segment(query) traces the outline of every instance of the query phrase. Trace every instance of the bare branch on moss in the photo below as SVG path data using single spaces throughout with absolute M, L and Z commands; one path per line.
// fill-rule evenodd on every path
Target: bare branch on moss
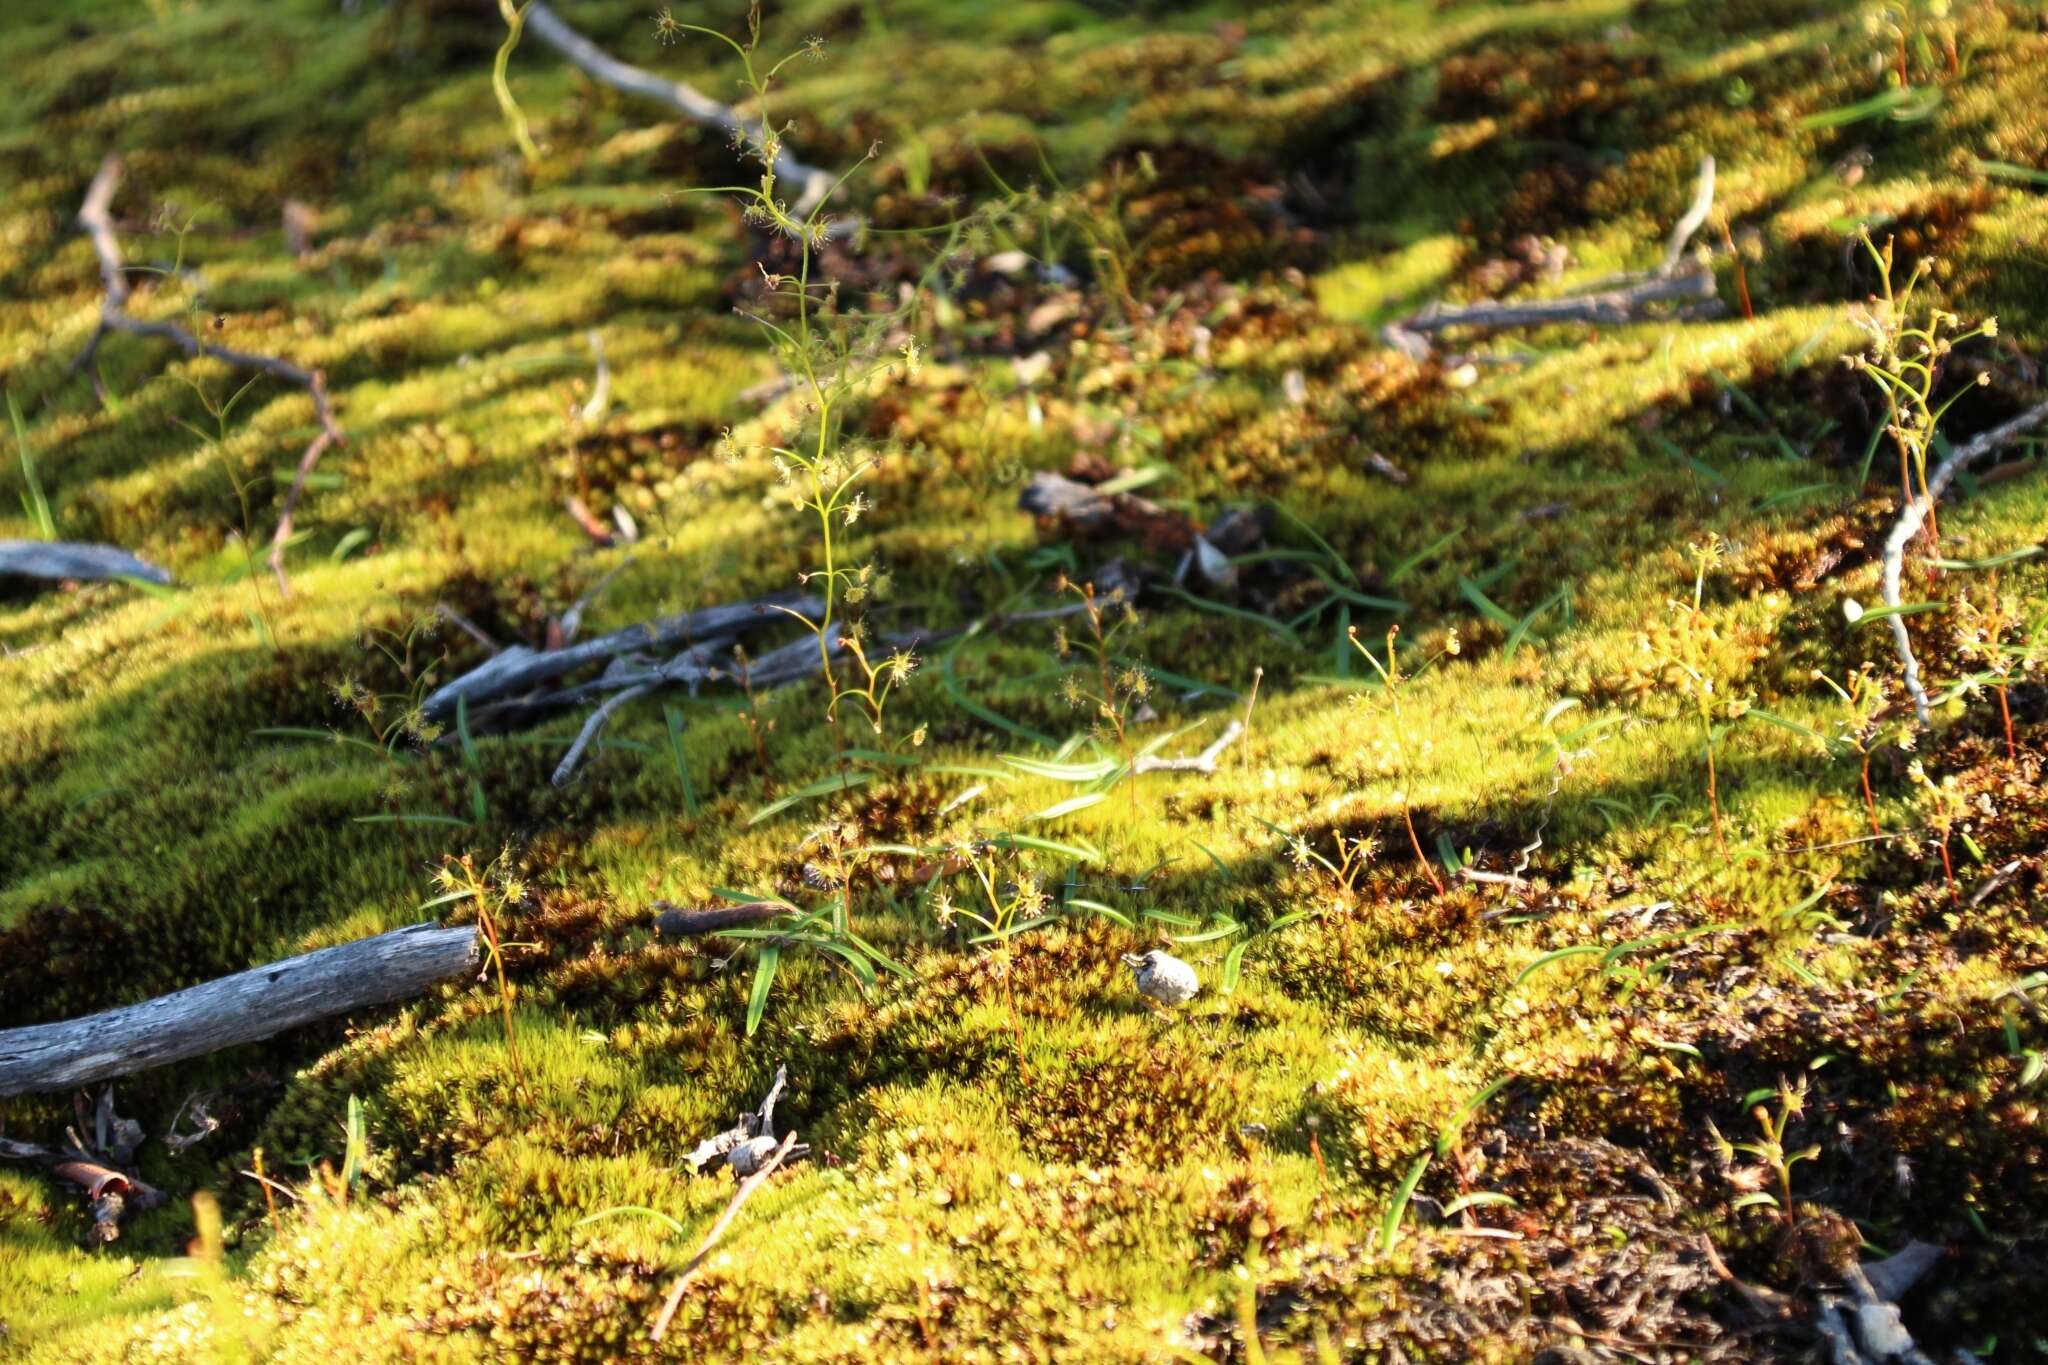
M 588 748 L 602 732 L 613 713 L 626 704 L 651 690 L 652 683 L 644 683 L 625 688 L 612 695 L 588 716 L 576 738 L 552 774 L 551 784 L 559 788 L 572 776 Z
M 1175 758 L 1163 758 L 1153 755 L 1140 755 L 1132 764 L 1133 775 L 1167 771 L 1215 773 L 1220 755 L 1244 733 L 1244 727 L 1241 721 L 1232 720 L 1223 733 L 1207 748 L 1197 755 Z
M 1640 321 L 1654 315 L 1659 304 L 1694 304 L 1695 310 L 1716 304 L 1716 282 L 1711 271 L 1701 268 L 1668 275 L 1658 274 L 1630 286 L 1562 298 L 1515 303 L 1489 303 L 1448 309 L 1437 303 L 1382 328 L 1382 339 L 1413 359 L 1428 359 L 1435 353 L 1427 335 L 1458 328 L 1486 331 L 1576 323 L 1618 325 Z
M 56 581 L 99 581 L 137 579 L 165 586 L 172 580 L 168 572 L 117 547 L 83 543 L 0 540 L 0 576 L 28 577 Z
M 674 82 L 614 58 L 569 26 L 544 0 L 534 0 L 525 20 L 527 29 L 593 79 L 612 88 L 666 104 L 689 119 L 720 130 L 758 150 L 767 135 L 759 122 L 681 82 Z M 830 173 L 797 160 L 784 142 L 778 142 L 773 168 L 776 177 L 798 190 L 792 209 L 798 216 L 809 214 L 830 191 L 836 179 Z
M 476 958 L 474 927 L 446 929 L 428 922 L 301 955 L 135 1004 L 78 1019 L 0 1031 L 0 1096 L 47 1092 L 130 1074 L 266 1038 L 321 1019 L 414 996 L 433 983 L 469 970 Z
M 1715 160 L 1706 155 L 1701 162 L 1693 199 L 1668 236 L 1663 258 L 1657 270 L 1609 277 L 1587 292 L 1562 298 L 1509 304 L 1489 303 L 1449 309 L 1435 303 L 1410 316 L 1383 326 L 1381 339 L 1414 360 L 1428 360 L 1435 354 L 1427 335 L 1455 328 L 1466 328 L 1484 332 L 1567 323 L 1621 325 L 1654 316 L 1660 305 L 1678 303 L 1682 315 L 1712 315 L 1719 311 L 1714 275 L 1707 268 L 1680 269 L 1687 247 L 1712 210 L 1715 186 Z
M 1882 559 L 1882 601 L 1894 610 L 1901 606 L 1901 581 L 1905 549 L 1920 531 L 1932 509 L 1953 482 L 1972 463 L 2048 420 L 2048 401 L 2044 401 L 1953 449 L 1927 478 L 1926 492 L 1914 496 L 1901 512 L 1885 542 Z M 1913 702 L 1918 720 L 1923 726 L 1930 721 L 1930 704 L 1903 616 L 1895 612 L 1887 619 L 1902 666 L 1905 687 Z
M 481 665 L 435 690 L 421 706 L 430 719 L 444 719 L 453 714 L 458 698 L 467 698 L 473 712 L 480 704 L 526 692 L 583 667 L 632 653 L 655 652 L 690 645 L 726 649 L 748 630 L 784 619 L 784 610 L 814 614 L 823 609 L 816 598 L 798 593 L 775 593 L 751 600 L 662 617 L 556 650 L 540 651 L 520 645 L 509 646 Z M 635 676 L 629 682 L 646 681 Z
M 1657 274 L 1666 278 L 1675 272 L 1691 239 L 1705 222 L 1712 209 L 1714 198 L 1716 165 L 1713 157 L 1709 155 L 1702 158 L 1693 199 L 1686 213 L 1675 223 L 1666 245 L 1665 254 Z
M 675 1282 L 651 1330 L 651 1336 L 657 1342 L 663 1338 L 690 1282 L 746 1201 L 788 1157 L 797 1143 L 797 1133 L 792 1130 L 766 1160 L 741 1183 L 729 1204 Z
M 73 373 L 92 362 L 103 339 L 112 332 L 169 340 L 191 357 L 208 357 L 241 369 L 254 370 L 308 390 L 320 429 L 301 457 L 273 534 L 268 561 L 283 594 L 290 593 L 282 556 L 292 530 L 293 517 L 308 478 L 326 450 L 346 440 L 334 417 L 321 371 L 305 369 L 282 358 L 232 349 L 207 342 L 173 322 L 136 319 L 125 310 L 130 294 L 124 262 L 111 215 L 112 199 L 124 176 L 120 156 L 108 154 L 95 176 L 76 219 L 92 242 L 100 264 L 104 290 L 100 318 L 91 337 L 71 367 Z

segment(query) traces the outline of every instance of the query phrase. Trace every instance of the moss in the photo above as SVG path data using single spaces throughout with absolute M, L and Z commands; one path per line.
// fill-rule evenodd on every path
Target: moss
M 1954 794 L 1947 883 L 1930 796 L 1891 747 L 1873 764 L 1874 840 L 1853 756 L 1752 716 L 1720 735 L 1718 842 L 1670 604 L 1694 590 L 1687 546 L 1716 533 L 1727 558 L 1702 586 L 1705 668 L 1719 692 L 1830 737 L 1843 714 L 1811 674 L 1894 669 L 1883 627 L 1853 628 L 1897 494 L 1875 391 L 1839 363 L 1874 277 L 1848 245 L 1857 223 L 1935 260 L 1925 300 L 2002 326 L 1950 365 L 1994 375 L 1950 413 L 1957 441 L 2039 400 L 2042 197 L 1976 162 L 2042 163 L 2043 38 L 1997 5 L 1957 7 L 1965 69 L 1909 44 L 1914 81 L 1943 94 L 1928 117 L 1802 126 L 1881 91 L 1894 53 L 1851 3 L 1213 5 L 789 5 L 772 24 L 828 38 L 829 60 L 788 68 L 793 144 L 827 166 L 885 147 L 851 192 L 880 225 L 932 226 L 1008 181 L 1043 193 L 976 256 L 1025 249 L 1061 271 L 968 266 L 912 322 L 931 361 L 860 396 L 846 430 L 876 460 L 847 550 L 887 571 L 870 624 L 950 630 L 1045 600 L 1052 577 L 1177 568 L 1139 537 L 1070 543 L 1012 510 L 1032 471 L 1143 469 L 1146 496 L 1197 524 L 1258 507 L 1272 559 L 1246 567 L 1243 595 L 1155 596 L 1115 650 L 1156 670 L 1134 743 L 1193 753 L 1233 717 L 1250 727 L 1212 773 L 1150 773 L 1058 815 L 1082 787 L 1004 759 L 1111 753 L 1067 699 L 1056 622 L 1020 620 L 932 640 L 887 725 L 912 762 L 756 819 L 843 760 L 816 688 L 649 698 L 622 708 L 574 782 L 549 781 L 577 714 L 386 752 L 259 731 L 370 732 L 333 695 L 346 677 L 393 701 L 478 663 L 487 646 L 434 621 L 445 604 L 502 645 L 544 646 L 587 592 L 586 632 L 790 585 L 816 558 L 759 456 L 807 422 L 745 317 L 792 252 L 681 189 L 747 173 L 718 137 L 588 83 L 529 41 L 511 75 L 547 155 L 523 166 L 492 111 L 493 26 L 460 4 L 20 2 L 0 45 L 16 83 L 0 115 L 0 382 L 20 400 L 61 534 L 133 547 L 177 574 L 168 597 L 117 584 L 5 590 L 0 612 L 0 1027 L 81 1014 L 425 916 L 439 857 L 472 853 L 525 883 L 501 910 L 515 1031 L 475 982 L 121 1083 L 122 1107 L 159 1133 L 187 1095 L 209 1094 L 221 1131 L 184 1154 L 149 1145 L 144 1175 L 177 1196 L 105 1255 L 80 1251 L 86 1216 L 61 1186 L 0 1172 L 0 1350 L 40 1359 L 1253 1359 L 1247 1319 L 1271 1358 L 1514 1360 L 1584 1349 L 1563 1323 L 1712 1360 L 1788 1351 L 1699 1250 L 1708 1232 L 1739 1276 L 1810 1295 L 1861 1237 L 1956 1246 L 1907 1315 L 1928 1352 L 2040 1338 L 2040 1024 L 2010 992 L 2042 963 L 2041 680 L 2012 680 L 2013 754 L 1991 693 L 1949 699 L 1913 754 Z M 1471 375 L 1394 355 L 1371 330 L 1434 299 L 1533 297 L 1653 264 L 1707 152 L 1757 316 L 1478 337 Z M 326 370 L 347 433 L 300 504 L 287 601 L 254 557 L 314 423 L 302 393 L 259 382 L 213 440 L 189 430 L 240 378 L 128 336 L 100 348 L 107 403 L 67 368 L 97 316 L 97 266 L 70 224 L 93 164 L 111 147 L 129 164 L 116 212 L 131 261 L 197 271 L 138 279 L 136 306 Z M 756 942 L 655 939 L 651 901 L 706 904 L 724 887 L 832 908 L 900 973 L 786 944 L 759 1028 L 746 1034 Z M 816 1150 L 753 1196 L 657 1349 L 643 1329 L 734 1186 L 682 1158 L 759 1099 L 780 1063 L 792 1074 L 776 1115 Z M 1759 1092 L 1805 1077 L 1795 1239 L 1712 1137 L 1750 1138 Z M 1943 554 L 1985 560 L 2031 546 L 2048 516 L 2038 473 L 2019 465 L 1942 511 Z M 982 895 L 961 855 L 1009 833 L 1087 848 L 991 852 L 1002 897 L 1044 892 L 1051 921 L 998 946 L 940 907 Z M 643 5 L 589 0 L 574 20 L 609 49 L 719 91 L 732 79 L 712 45 L 654 46 Z M 1161 945 L 1192 962 L 1205 991 L 1171 1016 L 1146 1009 L 1118 955 Z M 820 258 L 845 299 L 894 294 L 914 255 L 884 238 Z M 1346 632 L 1379 644 L 1390 619 L 1362 598 L 1399 598 L 1406 681 L 1395 711 Z M 372 1160 L 346 1199 L 329 1188 L 352 1095 L 366 1110 Z M 1951 611 L 1908 619 L 1932 675 L 1962 673 Z M 54 1138 L 73 1117 L 63 1096 L 9 1102 L 8 1136 Z M 227 1205 L 226 1258 L 187 1258 L 199 1189 Z M 1998 587 L 2037 617 L 2048 586 L 2036 555 L 2002 563 Z M 636 525 L 635 544 L 595 547 L 561 502 Z M 246 1170 L 256 1147 L 301 1199 L 270 1214 Z M 278 214 L 287 197 L 316 211 L 309 252 L 289 258 Z M 1427 1153 L 1396 1247 L 1380 1242 L 1389 1199 Z M 571 421 L 594 391 L 593 328 L 612 372 L 609 412 Z M 1946 603 L 1983 576 L 1955 570 L 1907 590 Z

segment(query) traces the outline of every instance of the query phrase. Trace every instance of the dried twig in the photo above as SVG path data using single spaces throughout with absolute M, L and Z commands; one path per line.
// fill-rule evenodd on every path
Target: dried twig
M 138 579 L 161 585 L 170 584 L 170 573 L 115 546 L 60 542 L 0 540 L 0 576 L 16 576 L 58 581 L 88 581 Z
M 696 1253 L 677 1278 L 651 1330 L 652 1339 L 659 1342 L 667 1331 L 688 1284 L 746 1201 L 787 1157 L 797 1143 L 797 1134 L 792 1130 L 766 1161 L 740 1184 L 727 1208 L 711 1229 Z
M 524 21 L 527 29 L 596 81 L 621 91 L 662 102 L 695 122 L 714 127 L 757 150 L 764 145 L 765 132 L 760 122 L 682 83 L 669 80 L 616 59 L 570 27 L 544 0 L 532 0 Z M 830 173 L 799 161 L 783 142 L 777 140 L 773 166 L 775 175 L 798 189 L 792 211 L 799 215 L 809 214 L 828 194 L 836 180 Z
M 255 370 L 309 391 L 320 430 L 303 453 L 281 509 L 268 560 L 282 593 L 290 593 L 283 563 L 283 550 L 291 535 L 294 514 L 306 482 L 325 450 L 346 440 L 335 420 L 321 371 L 305 369 L 281 358 L 227 348 L 208 343 L 174 322 L 138 320 L 125 310 L 130 295 L 125 266 L 111 216 L 111 203 L 124 175 L 120 156 L 109 153 L 94 178 L 76 219 L 91 239 L 99 259 L 104 289 L 100 318 L 91 337 L 71 367 L 74 372 L 92 362 L 104 337 L 113 331 L 170 340 L 189 356 L 203 356 L 243 369 Z
M 575 740 L 552 774 L 551 783 L 556 787 L 562 786 L 573 774 L 588 747 L 602 732 L 614 711 L 652 689 L 652 683 L 643 683 L 618 691 L 603 702 L 586 720 Z
M 1702 157 L 1694 197 L 1687 211 L 1676 223 L 1667 241 L 1664 258 L 1656 274 L 1668 277 L 1676 270 L 1692 237 L 1705 222 L 1711 211 L 1714 199 L 1716 165 L 1713 156 Z
M 1604 280 L 1589 292 L 1563 298 L 1515 304 L 1490 303 L 1448 309 L 1436 304 L 1381 328 L 1384 341 L 1414 359 L 1429 360 L 1434 351 L 1425 334 L 1461 327 L 1486 331 L 1574 322 L 1611 326 L 1641 320 L 1654 304 L 1691 301 L 1706 313 L 1718 308 L 1714 276 L 1707 269 L 1680 270 L 1686 247 L 1712 211 L 1715 185 L 1715 160 L 1707 155 L 1701 161 L 1694 196 L 1685 214 L 1672 227 L 1659 268 L 1647 274 L 1625 274 Z
M 1207 748 L 1197 755 L 1175 758 L 1163 758 L 1153 755 L 1140 755 L 1132 763 L 1132 775 L 1164 771 L 1189 771 L 1213 774 L 1217 769 L 1217 762 L 1222 753 L 1244 733 L 1244 727 L 1241 721 L 1233 719 L 1222 734 Z
M 1901 606 L 1901 580 L 1905 550 L 1954 479 L 1974 461 L 1999 448 L 2048 419 L 2048 401 L 2044 401 L 1953 449 L 1928 477 L 1925 492 L 1914 496 L 1901 512 L 1885 542 L 1882 561 L 1882 602 L 1895 609 Z M 1913 701 L 1917 717 L 1922 726 L 1930 722 L 1930 705 L 1903 616 L 1895 612 L 1888 620 L 1903 670 L 1904 685 Z
M 782 608 L 813 615 L 823 609 L 817 598 L 795 593 L 779 593 L 740 603 L 715 606 L 656 619 L 557 650 L 539 651 L 523 646 L 508 647 L 478 667 L 435 690 L 421 706 L 428 718 L 444 719 L 453 713 L 458 698 L 466 697 L 473 709 L 482 703 L 529 690 L 588 665 L 631 653 L 664 650 L 695 643 L 729 646 L 743 631 L 783 619 Z
M 1668 275 L 1658 274 L 1634 285 L 1580 295 L 1518 303 L 1488 303 L 1448 309 L 1437 303 L 1382 328 L 1382 339 L 1413 359 L 1427 359 L 1434 353 L 1426 335 L 1459 327 L 1487 331 L 1575 322 L 1597 325 L 1616 325 L 1639 321 L 1648 316 L 1652 305 L 1670 302 L 1710 304 L 1716 301 L 1716 283 L 1711 270 L 1698 269 Z
M 2021 868 L 2024 860 L 2016 858 L 2001 866 L 1974 891 L 1967 901 L 1968 908 L 1974 909 L 2007 884 Z

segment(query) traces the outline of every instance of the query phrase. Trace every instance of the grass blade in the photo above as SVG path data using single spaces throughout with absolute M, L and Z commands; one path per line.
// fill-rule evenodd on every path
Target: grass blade
M 1381 1249 L 1383 1254 L 1391 1252 L 1397 1243 L 1402 1222 L 1415 1190 L 1434 1155 L 1434 1151 L 1425 1151 L 1412 1165 L 1390 1201 L 1381 1222 Z
M 846 790 L 873 780 L 875 773 L 862 771 L 837 774 L 810 784 L 755 811 L 746 822 L 751 826 L 760 823 L 794 806 L 821 796 Z
M 751 1037 L 756 1033 L 764 1013 L 772 984 L 778 968 L 781 953 L 779 946 L 769 945 L 760 950 L 755 973 L 749 996 L 744 1035 Z

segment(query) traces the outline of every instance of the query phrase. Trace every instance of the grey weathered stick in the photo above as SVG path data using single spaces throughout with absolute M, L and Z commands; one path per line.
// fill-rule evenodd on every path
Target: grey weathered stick
M 551 784 L 559 788 L 571 777 L 589 746 L 604 729 L 613 713 L 628 702 L 648 692 L 653 684 L 637 684 L 615 693 L 600 705 L 586 720 L 574 741 L 552 774 Z
M 60 1090 L 136 1072 L 266 1038 L 314 1021 L 414 996 L 434 982 L 468 971 L 476 960 L 475 930 L 426 923 L 294 957 L 136 1004 L 79 1019 L 0 1031 L 0 1096 Z
M 76 543 L 0 540 L 0 576 L 16 576 L 55 580 L 113 580 L 136 578 L 162 585 L 170 583 L 170 573 L 117 547 Z
M 1634 285 L 1587 294 L 1519 303 L 1490 303 L 1450 309 L 1437 304 L 1383 327 L 1381 335 L 1389 344 L 1416 359 L 1426 358 L 1432 351 L 1425 335 L 1458 327 L 1488 331 L 1576 322 L 1614 326 L 1643 319 L 1648 305 L 1667 302 L 1708 302 L 1716 298 L 1716 285 L 1712 271 L 1694 270 L 1666 275 L 1659 274 Z
M 334 418 L 322 374 L 277 357 L 235 350 L 205 342 L 187 329 L 167 321 L 143 321 L 124 311 L 130 295 L 123 258 L 111 215 L 112 199 L 122 180 L 123 168 L 119 155 L 108 154 L 91 183 L 76 220 L 90 238 L 99 260 L 104 290 L 100 318 L 90 339 L 70 368 L 75 371 L 91 362 L 105 336 L 111 331 L 170 340 L 189 356 L 206 356 L 239 368 L 259 371 L 309 391 L 320 429 L 301 457 L 272 538 L 268 561 L 283 593 L 290 590 L 283 566 L 283 550 L 291 534 L 293 517 L 307 479 L 325 450 L 346 441 Z
M 695 122 L 714 127 L 758 150 L 763 144 L 764 132 L 761 123 L 683 83 L 668 80 L 615 58 L 567 25 L 544 0 L 534 0 L 527 14 L 525 27 L 593 79 L 620 91 L 664 103 Z M 835 178 L 829 173 L 801 162 L 780 142 L 773 163 L 775 175 L 798 189 L 792 210 L 799 215 L 810 213 L 830 192 Z
M 1713 157 L 1709 155 L 1702 158 L 1694 197 L 1687 211 L 1674 226 L 1667 242 L 1664 258 L 1656 274 L 1669 277 L 1675 271 L 1692 237 L 1705 222 L 1711 210 L 1714 198 L 1716 164 Z
M 1901 580 L 1905 548 L 1919 532 L 1931 510 L 1957 476 L 1975 461 L 2048 419 L 2048 401 L 2044 401 L 1953 449 L 1929 476 L 1925 493 L 1915 495 L 1901 512 L 1885 542 L 1882 561 L 1882 600 L 1890 608 L 1901 606 Z M 1930 721 L 1930 705 L 1903 616 L 1895 614 L 1887 618 L 1902 666 L 1905 688 L 1912 699 L 1919 722 L 1924 725 Z
M 822 612 L 822 603 L 806 594 L 780 593 L 737 604 L 715 606 L 650 621 L 557 650 L 540 652 L 523 646 L 508 647 L 473 670 L 435 690 L 421 706 L 429 718 L 441 719 L 453 714 L 458 697 L 467 697 L 473 708 L 481 702 L 521 692 L 575 670 L 626 653 L 660 651 L 711 638 L 729 639 L 749 628 L 785 619 L 780 607 L 810 615 Z
M 1140 755 L 1132 764 L 1133 775 L 1164 771 L 1189 771 L 1214 774 L 1218 760 L 1223 751 L 1244 733 L 1243 722 L 1233 719 L 1222 734 L 1207 748 L 1197 755 L 1173 758 L 1163 758 L 1153 755 Z

